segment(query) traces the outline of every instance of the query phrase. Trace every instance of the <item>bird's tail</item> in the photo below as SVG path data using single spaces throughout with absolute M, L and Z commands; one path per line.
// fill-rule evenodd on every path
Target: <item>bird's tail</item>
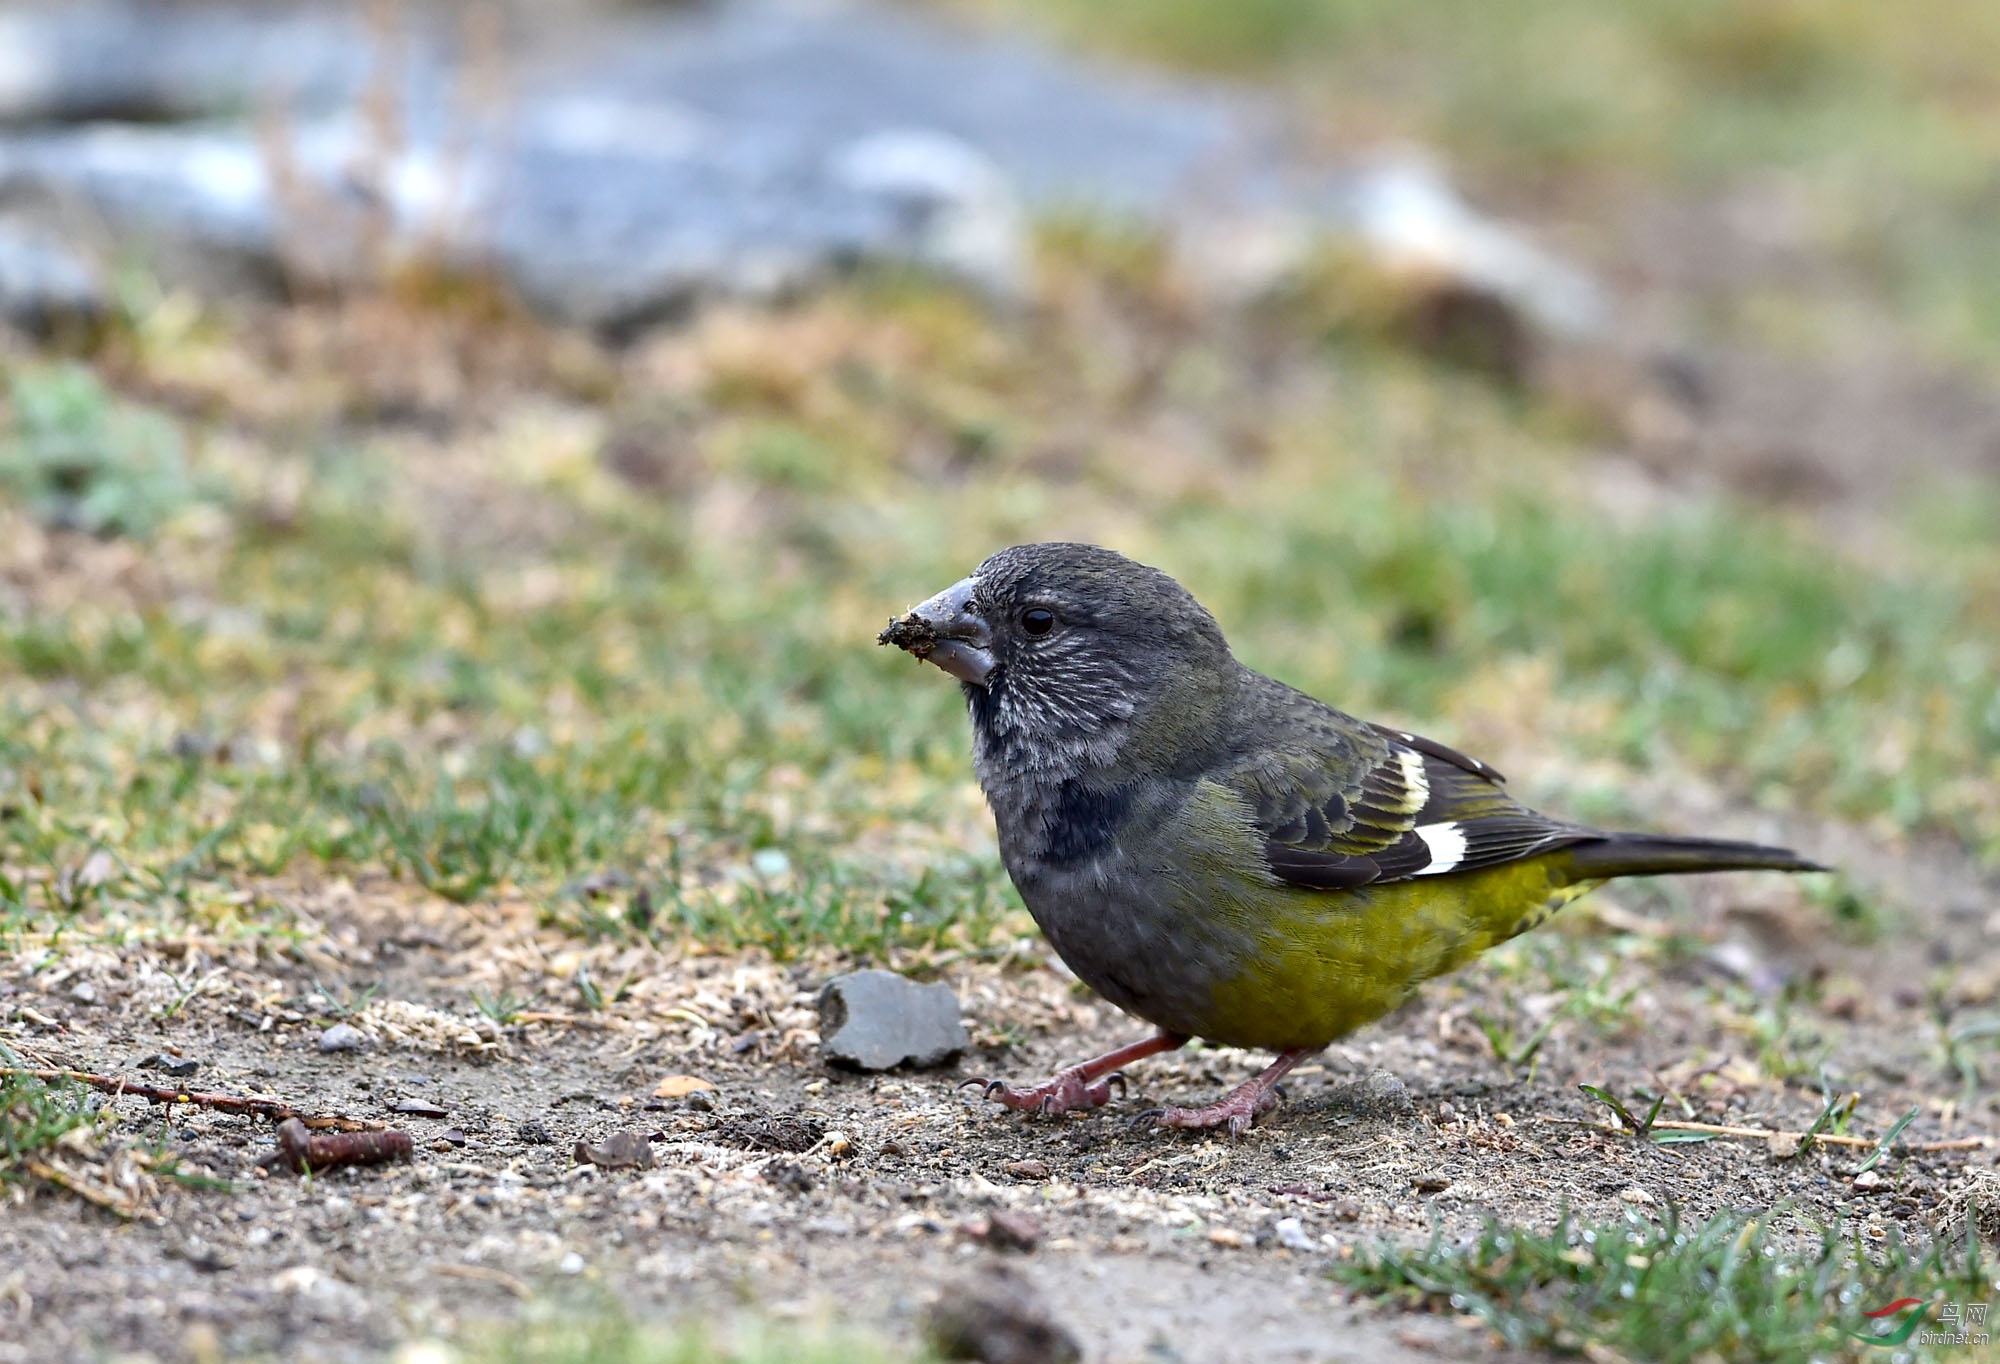
M 1581 841 L 1568 848 L 1575 876 L 1596 880 L 1630 876 L 1764 869 L 1797 872 L 1828 871 L 1826 867 L 1787 849 L 1734 841 L 1637 833 L 1613 833 Z

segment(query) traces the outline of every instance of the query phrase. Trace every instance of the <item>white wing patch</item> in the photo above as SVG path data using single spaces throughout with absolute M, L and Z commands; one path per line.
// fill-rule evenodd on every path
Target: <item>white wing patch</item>
M 1468 842 L 1462 827 L 1454 821 L 1417 826 L 1413 831 L 1424 843 L 1429 851 L 1431 862 L 1414 875 L 1432 875 L 1450 872 L 1464 859 L 1468 848 Z
M 1395 752 L 1404 777 L 1406 792 L 1404 809 L 1411 814 L 1421 810 L 1428 801 L 1430 793 L 1429 782 L 1425 772 L 1425 761 L 1423 755 L 1413 750 L 1400 749 Z

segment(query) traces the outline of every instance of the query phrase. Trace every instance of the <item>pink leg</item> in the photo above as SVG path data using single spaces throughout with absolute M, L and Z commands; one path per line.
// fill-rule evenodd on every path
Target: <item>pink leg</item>
M 1179 1048 L 1186 1043 L 1187 1037 L 1164 1033 L 1133 1043 L 1058 1072 L 1048 1082 L 1026 1090 L 1016 1090 L 1000 1081 L 981 1078 L 964 1081 L 958 1088 L 982 1087 L 982 1098 L 994 1100 L 1009 1108 L 1052 1115 L 1101 1106 L 1109 1101 L 1112 1086 L 1115 1082 L 1123 1093 L 1124 1078 L 1120 1067 L 1135 1061 Z
M 1301 1061 L 1316 1053 L 1316 1049 L 1299 1048 L 1282 1052 L 1272 1064 L 1254 1078 L 1235 1089 L 1217 1103 L 1199 1109 L 1171 1108 L 1153 1110 L 1140 1116 L 1167 1127 L 1205 1129 L 1226 1126 L 1233 1137 L 1242 1137 L 1257 1117 L 1277 1106 L 1277 1083 Z

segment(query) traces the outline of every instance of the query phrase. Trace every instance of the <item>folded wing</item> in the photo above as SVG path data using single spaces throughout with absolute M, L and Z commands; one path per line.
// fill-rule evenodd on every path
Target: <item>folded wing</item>
M 1336 890 L 1481 869 L 1600 837 L 1595 831 L 1552 820 L 1511 800 L 1499 774 L 1485 764 L 1423 737 L 1376 726 L 1327 710 L 1309 717 L 1294 715 L 1295 741 L 1252 753 L 1221 778 L 1248 802 L 1262 834 L 1268 869 L 1286 882 L 1306 888 Z

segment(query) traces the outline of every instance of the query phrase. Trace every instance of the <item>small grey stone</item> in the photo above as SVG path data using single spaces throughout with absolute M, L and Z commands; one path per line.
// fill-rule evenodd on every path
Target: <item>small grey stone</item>
M 331 1053 L 359 1050 L 365 1046 L 367 1039 L 359 1030 L 344 1022 L 335 1024 L 323 1031 L 318 1040 L 319 1051 Z
M 197 1073 L 201 1064 L 197 1059 L 174 1056 L 163 1053 L 156 1053 L 137 1062 L 138 1068 L 158 1070 L 173 1078 L 186 1078 Z
M 946 1064 L 965 1050 L 968 1040 L 954 992 L 941 982 L 923 986 L 891 971 L 872 969 L 845 974 L 828 982 L 818 999 L 822 1055 L 830 1065 L 879 1072 L 907 1063 L 920 1068 Z
M 1301 1219 L 1296 1216 L 1277 1219 L 1273 1228 L 1276 1241 L 1284 1248 L 1300 1252 L 1312 1252 L 1319 1249 L 1317 1243 L 1305 1232 Z
M 13 223 L 0 223 L 0 318 L 34 335 L 50 335 L 68 326 L 97 322 L 109 311 L 109 291 L 95 265 L 43 231 Z
M 573 1150 L 574 1158 L 579 1165 L 590 1164 L 606 1169 L 653 1168 L 655 1161 L 648 1138 L 643 1134 L 629 1129 L 612 1132 L 602 1143 L 593 1144 L 582 1138 L 576 1140 Z
M 1412 1110 L 1413 1102 L 1404 1083 L 1389 1071 L 1377 1068 L 1359 1081 L 1341 1086 L 1327 1096 L 1328 1106 L 1344 1108 L 1363 1116 L 1384 1117 L 1406 1114 Z

